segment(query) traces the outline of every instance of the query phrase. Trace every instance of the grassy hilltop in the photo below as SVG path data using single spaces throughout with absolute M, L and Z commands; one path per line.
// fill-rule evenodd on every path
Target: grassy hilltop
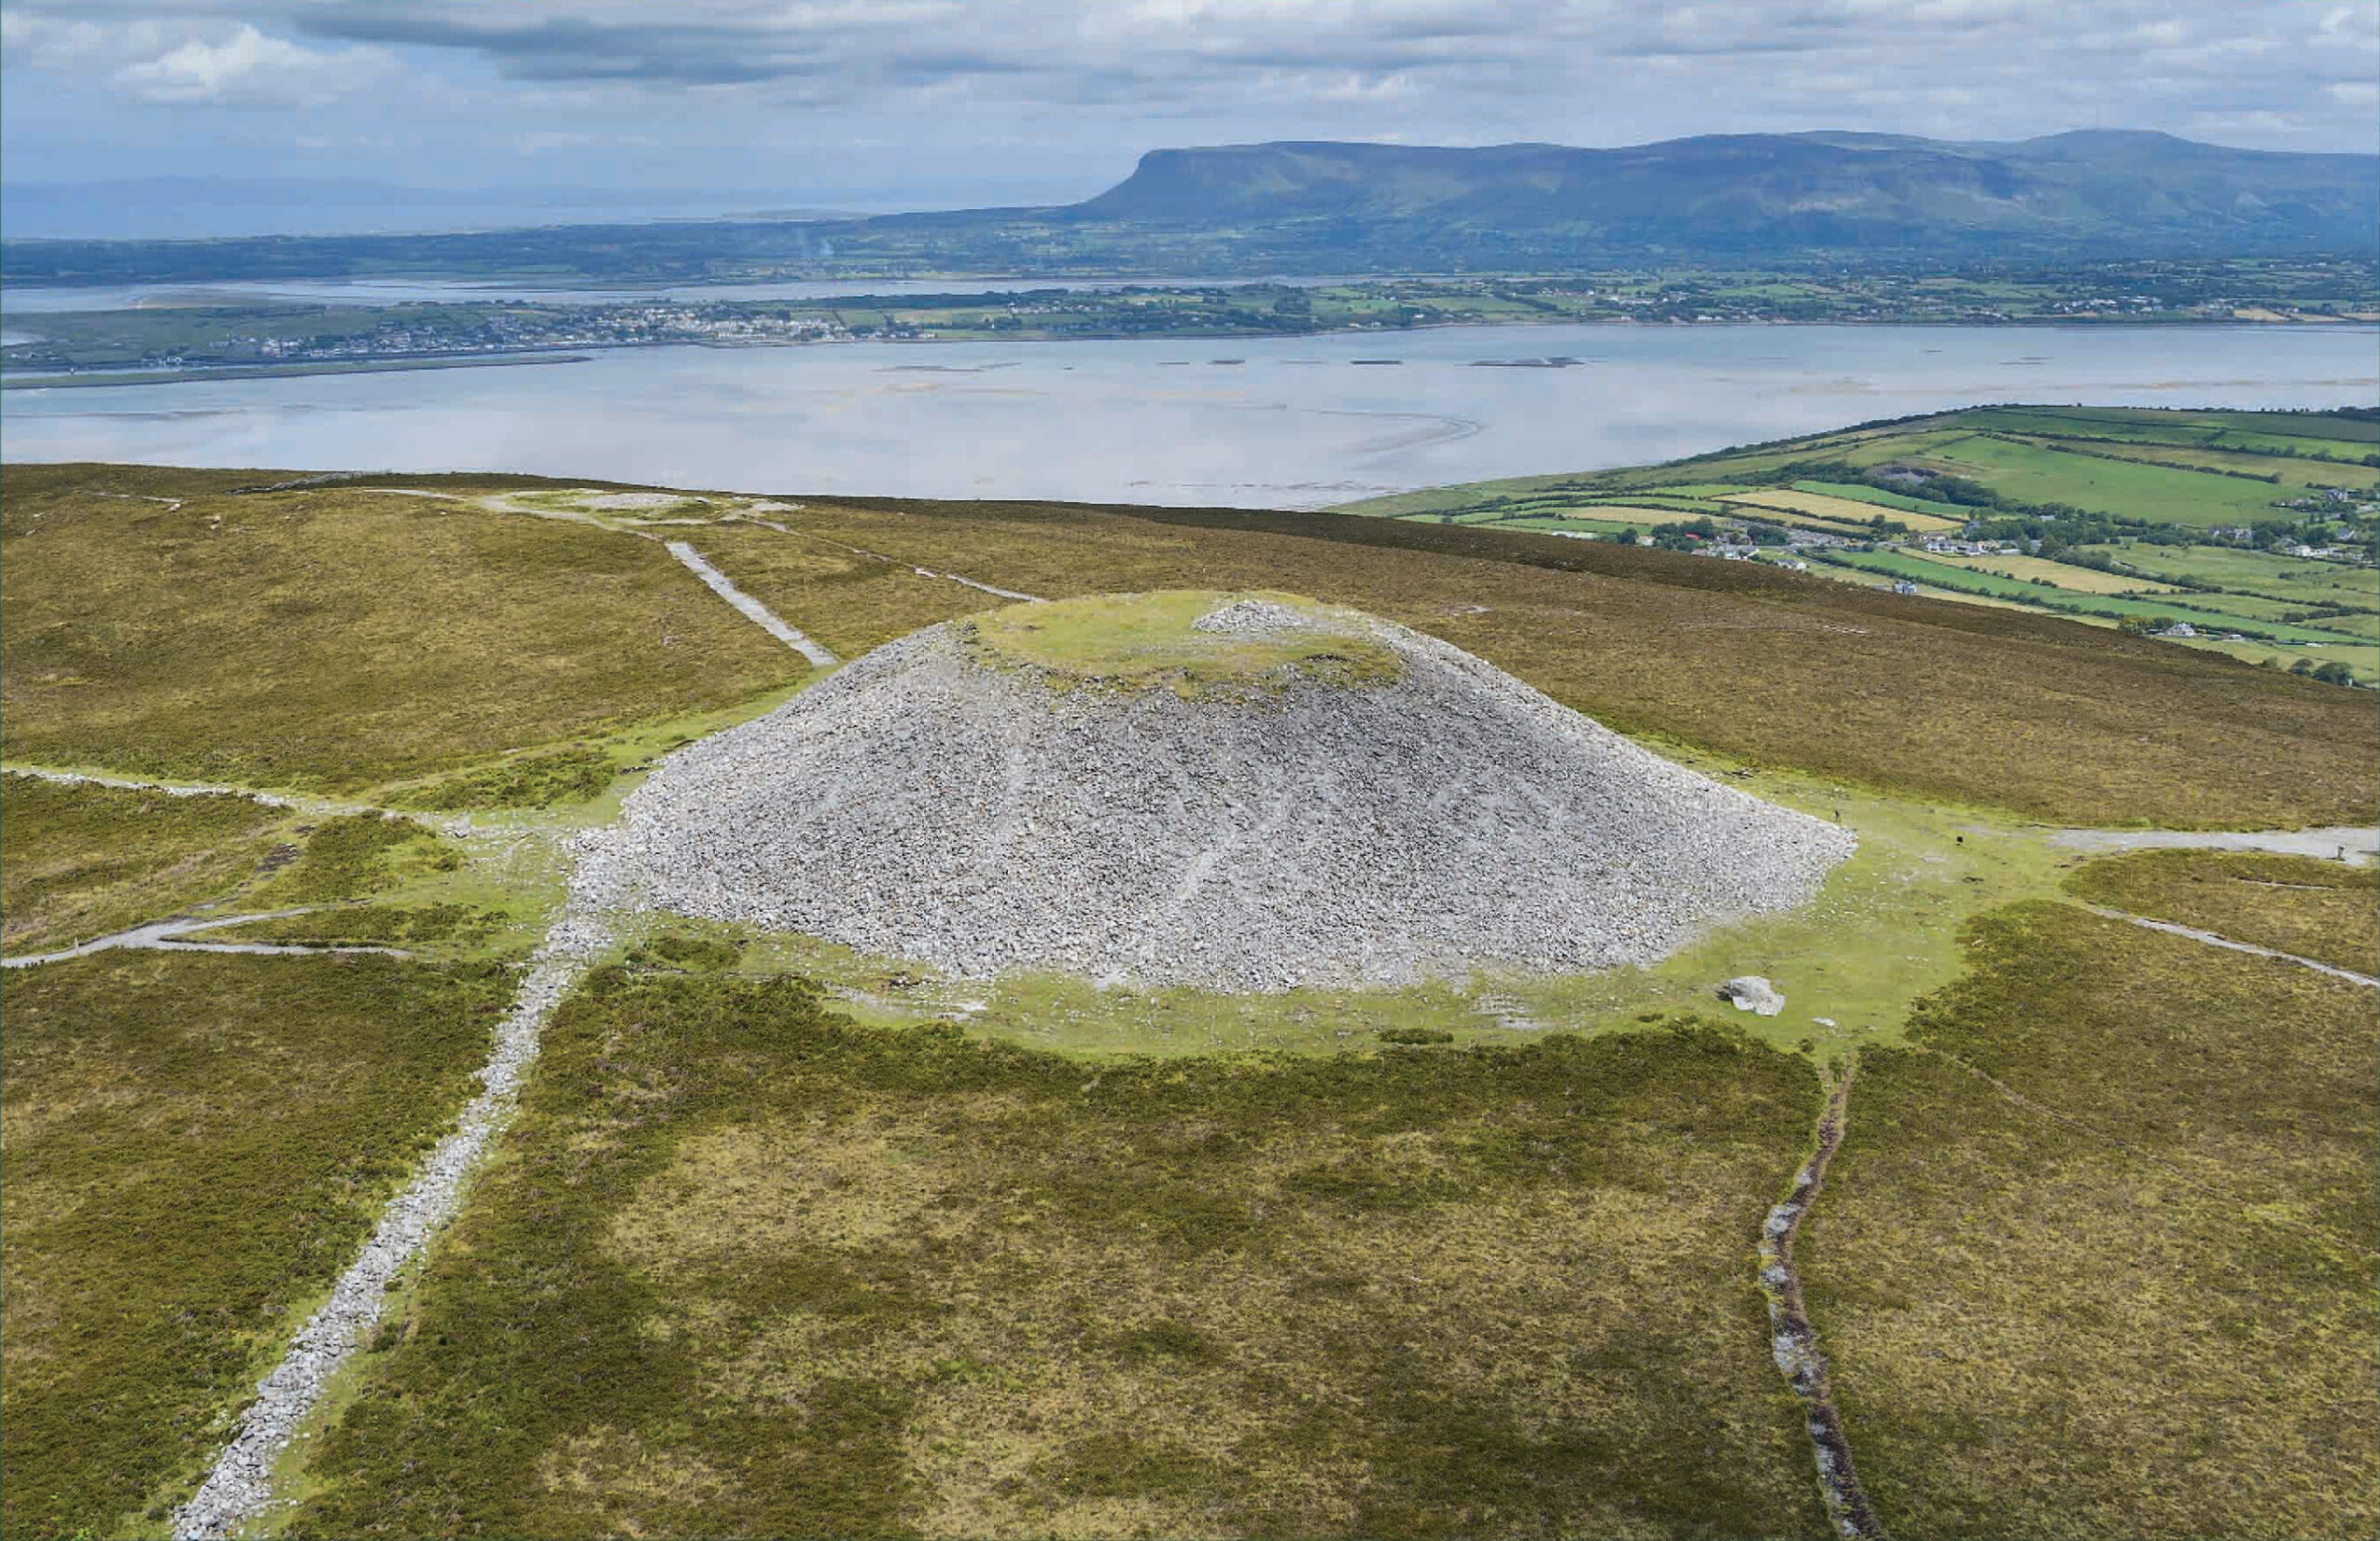
M 1828 1534 L 1802 1408 L 1774 1363 L 1755 1245 L 1841 1093 L 1844 1138 L 1795 1251 L 1850 1449 L 1888 1534 L 2364 1534 L 2374 1513 L 2375 1056 L 2366 985 L 2095 914 L 2156 917 L 2368 975 L 2380 968 L 2371 869 L 2261 854 L 2166 850 L 2096 859 L 2049 825 L 2240 829 L 2368 823 L 2380 793 L 2372 693 L 2123 627 L 2120 603 L 2220 613 L 2276 657 L 2360 661 L 2380 612 L 2368 565 L 2287 553 L 2311 528 L 2366 530 L 2371 425 L 2357 416 L 1998 412 L 1861 428 L 1667 467 L 1440 492 L 1341 515 L 632 491 L 500 476 L 344 478 L 83 465 L 0 467 L 0 950 L 19 958 L 142 921 L 287 912 L 214 933 L 315 950 L 275 957 L 116 951 L 7 972 L 0 1532 L 161 1535 L 268 1369 L 462 1097 L 529 951 L 558 912 L 575 836 L 609 822 L 660 754 L 764 712 L 827 676 L 725 605 L 662 547 L 678 541 L 840 658 L 965 615 L 1011 666 L 1204 688 L 1201 668 L 1348 670 L 1364 660 L 1233 650 L 1162 625 L 1121 637 L 1105 593 L 1294 591 L 1426 630 L 1708 776 L 1852 830 L 1860 845 L 1803 910 L 1725 927 L 1647 969 L 1237 995 L 1026 974 L 975 981 L 759 929 L 632 915 L 549 1021 L 518 1120 L 281 1465 L 271 1535 Z M 1652 535 L 1695 525 L 1835 534 L 1805 572 L 1659 547 Z M 1879 536 L 2010 525 L 2043 547 L 1967 558 Z M 1774 1018 L 1735 1012 L 1713 987 L 1755 972 L 1785 994 Z M 192 794 L 33 778 L 31 770 L 210 785 Z M 985 588 L 1086 602 L 1046 614 Z M 1896 594 L 1892 563 L 1942 569 Z

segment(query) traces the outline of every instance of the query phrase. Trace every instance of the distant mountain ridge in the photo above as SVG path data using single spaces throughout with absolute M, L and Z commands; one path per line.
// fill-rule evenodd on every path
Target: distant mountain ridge
M 1352 244 L 1489 245 L 1498 236 L 1607 254 L 1665 250 L 1694 256 L 1876 252 L 1955 256 L 2144 254 L 2240 257 L 2317 250 L 2361 254 L 2380 244 L 2380 157 L 2242 151 L 2142 132 L 2085 130 L 2013 143 L 1974 143 L 1844 133 L 1701 137 L 1605 151 L 1533 143 L 1463 150 L 1338 142 L 1291 142 L 1152 151 L 1127 181 L 1067 211 L 1072 219 L 1170 228 L 1265 227 L 1279 232 L 1333 226 Z
M 2320 254 L 2365 260 L 2380 254 L 2380 156 L 2233 150 L 2147 132 L 2084 130 L 2005 144 L 1843 132 L 1699 137 L 1609 150 L 1527 144 L 1463 149 L 1318 141 L 1152 151 L 1124 182 L 1078 204 L 823 219 L 719 220 L 691 226 L 612 224 L 448 233 L 189 240 L 184 241 L 0 241 L 0 269 L 8 283 L 103 283 L 533 273 L 547 281 L 693 283 L 772 276 L 868 277 L 920 272 L 1196 278 L 1300 273 L 1552 272 L 1644 263 L 1761 269 L 1830 262 L 1939 267 L 2134 258 L 2219 259 Z

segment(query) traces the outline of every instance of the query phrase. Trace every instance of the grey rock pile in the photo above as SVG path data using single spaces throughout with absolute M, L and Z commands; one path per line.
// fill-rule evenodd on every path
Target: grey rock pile
M 1231 600 L 1210 611 L 1192 623 L 1194 630 L 1210 634 L 1273 637 L 1321 630 L 1317 619 L 1284 604 L 1259 599 Z
M 1495 970 L 1566 973 L 1658 960 L 1708 925 L 1801 904 L 1856 843 L 1844 829 L 1756 800 L 1641 749 L 1471 655 L 1405 627 L 1348 612 L 1258 614 L 1278 606 L 1238 600 L 1198 624 L 1234 632 L 1341 626 L 1394 650 L 1403 677 L 1357 686 L 1301 682 L 1263 700 L 1185 699 L 1169 691 L 1056 690 L 1030 673 L 976 662 L 953 622 L 877 650 L 769 716 L 677 753 L 628 799 L 612 848 L 613 881 L 633 905 L 801 933 L 972 977 L 1048 968 L 1124 982 L 1274 991 L 1303 985 L 1389 985 Z

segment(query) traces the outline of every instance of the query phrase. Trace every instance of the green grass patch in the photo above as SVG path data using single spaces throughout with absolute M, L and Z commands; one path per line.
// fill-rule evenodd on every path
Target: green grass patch
M 2380 1524 L 2380 1378 L 2373 1354 L 2380 1192 L 2371 992 L 2312 973 L 2043 902 L 2003 910 L 1974 929 L 1974 973 L 1933 997 L 1911 1026 L 1916 1047 L 1863 1054 L 1842 1148 L 1802 1232 L 1796 1257 L 1862 1479 L 1888 1532 L 1923 1535 L 2363 1535 Z
M 1165 688 L 1186 699 L 1223 694 L 1271 693 L 1300 682 L 1346 686 L 1391 682 L 1401 676 L 1401 666 L 1389 646 L 1366 634 L 1361 618 L 1279 591 L 1175 590 L 1147 593 L 1091 596 L 987 612 L 968 621 L 960 635 L 976 654 L 998 665 L 1027 669 L 1058 689 L 1083 687 L 1129 691 Z M 1194 624 L 1212 611 L 1247 602 L 1289 612 L 1296 627 L 1276 632 L 1205 631 Z
M 509 915 L 459 903 L 431 903 L 419 905 L 358 904 L 314 910 L 303 915 L 253 921 L 208 932 L 207 940 L 259 942 L 312 946 L 379 945 L 404 948 L 442 945 L 468 948 L 488 942 L 510 923 Z
M 1804 1146 L 1818 1088 L 1806 1064 L 1705 1028 L 1502 1050 L 1391 1047 L 1352 1056 L 1091 1063 L 971 1040 L 947 1028 L 890 1033 L 842 1025 L 805 982 L 603 972 L 556 1015 L 522 1117 L 344 1416 L 317 1445 L 292 1534 L 1799 1534 L 1820 1527 L 1800 1422 L 1769 1362 L 1748 1254 L 1762 1214 Z
M 2077 614 L 2187 622 L 2201 630 L 2239 631 L 2269 640 L 2316 644 L 2333 643 L 2337 638 L 2312 629 L 2223 608 L 2227 597 L 2219 594 L 2179 594 L 2143 599 L 2084 593 L 2005 577 L 1972 567 L 1933 561 L 1899 551 L 1831 553 L 1826 560 L 1955 591 L 1977 593 Z
M 285 816 L 284 811 L 243 797 L 225 795 L 181 796 L 86 784 L 59 784 L 30 776 L 9 775 L 0 780 L 0 944 L 16 955 L 56 950 L 138 924 L 169 917 L 197 902 L 232 890 L 250 876 L 271 847 L 271 832 Z
M 245 784 L 342 792 L 471 766 L 504 749 L 536 746 L 673 716 L 721 709 L 802 677 L 802 662 L 722 603 L 654 542 L 574 523 L 483 511 L 462 503 L 344 487 L 240 496 L 217 492 L 221 479 L 87 466 L 7 466 L 0 474 L 0 743 L 13 759 Z
M 2067 879 L 2067 890 L 2086 901 L 2149 917 L 2171 921 L 2371 975 L 2380 975 L 2380 869 L 2275 854 L 2174 850 L 2146 851 L 2104 859 L 2082 868 Z
M 303 958 L 115 952 L 0 975 L 7 1033 L 0 1042 L 0 1211 L 7 1231 L 0 1390 L 0 1533 L 26 1537 L 161 1532 L 168 1508 L 188 1494 L 312 1301 L 353 1258 L 385 1200 L 466 1099 L 511 983 L 501 969 L 443 970 L 382 957 Z
M 600 748 L 577 747 L 516 756 L 483 769 L 398 790 L 387 798 L 391 807 L 433 811 L 490 808 L 544 809 L 561 803 L 584 803 L 602 796 L 620 771 L 614 756 Z
M 741 959 L 743 949 L 739 943 L 716 937 L 672 932 L 657 935 L 629 949 L 624 961 L 630 968 L 672 968 L 686 971 L 715 971 L 734 967 Z
M 409 876 L 456 870 L 462 859 L 431 829 L 409 819 L 377 812 L 331 817 L 310 829 L 298 859 L 248 898 L 253 907 L 269 909 L 296 904 L 347 902 L 403 885 Z

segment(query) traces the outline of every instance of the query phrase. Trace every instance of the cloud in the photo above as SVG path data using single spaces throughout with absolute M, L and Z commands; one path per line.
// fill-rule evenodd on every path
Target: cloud
M 1620 0 L 678 0 L 664 11 L 634 0 L 539 0 L 491 7 L 474 0 L 318 0 L 284 11 L 288 23 L 324 39 L 468 52 L 514 81 L 733 88 L 787 103 L 892 107 L 911 92 L 1006 104 L 1201 104 L 1222 117 L 1236 103 L 1269 108 L 1298 100 L 1326 113 L 1396 110 L 1483 126 L 1608 118 L 1606 140 L 1626 139 L 1625 119 L 1673 118 L 1680 105 L 1660 79 L 1697 78 L 1701 112 L 1735 127 L 1847 125 L 1956 133 L 1977 101 L 1995 105 L 1977 137 L 2050 131 L 2089 121 L 2185 125 L 2215 113 L 2264 112 L 2344 138 L 2373 118 L 2356 88 L 2380 70 L 2373 6 L 2324 0 L 1697 0 L 1661 6 Z M 1796 74 L 1842 84 L 1819 90 L 1796 84 Z M 1881 122 L 1871 103 L 1901 116 Z
M 376 81 L 389 71 L 391 61 L 384 50 L 358 47 L 333 53 L 310 50 L 244 23 L 221 44 L 192 39 L 153 59 L 126 65 L 116 73 L 117 83 L 131 95 L 153 103 L 259 106 L 322 106 Z
M 0 14 L 0 46 L 8 63 L 46 72 L 99 76 L 119 93 L 142 102 L 169 106 L 320 107 L 383 78 L 394 64 L 387 50 L 367 46 L 319 51 L 263 32 L 249 22 L 228 23 L 185 10 L 158 16 L 86 15 L 65 19 L 22 8 Z
M 1696 134 L 1841 128 L 1977 139 L 2025 138 L 2079 126 L 2147 127 L 2274 148 L 2369 151 L 2380 127 L 2380 7 L 2368 0 L 0 0 L 11 125 L 38 116 L 44 90 L 188 108 L 219 103 L 317 108 L 403 70 L 408 87 L 343 103 L 467 160 L 475 144 L 528 145 L 555 165 L 580 151 L 607 176 L 599 136 L 628 122 L 653 138 L 650 177 L 666 181 L 672 152 L 710 157 L 728 145 L 793 158 L 801 146 L 880 142 L 883 175 L 958 176 L 989 166 L 1023 178 L 1107 176 L 1157 145 L 1315 138 L 1609 145 Z

